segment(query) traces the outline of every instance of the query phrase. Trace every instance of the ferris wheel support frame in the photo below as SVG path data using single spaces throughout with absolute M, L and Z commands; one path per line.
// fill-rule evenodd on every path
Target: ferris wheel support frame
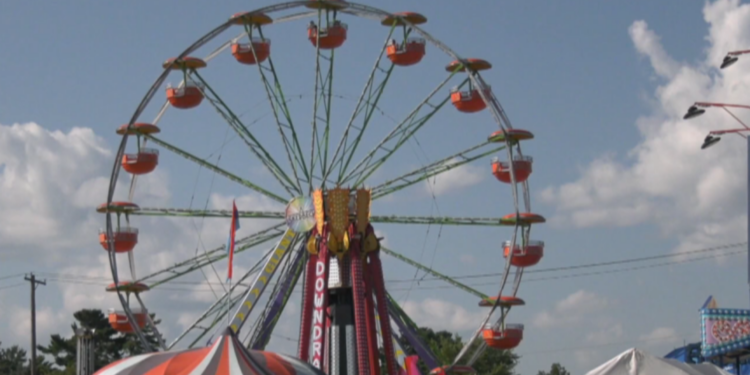
M 312 179 L 311 173 L 307 168 L 304 162 L 303 154 L 290 112 L 287 106 L 287 102 L 280 82 L 278 74 L 273 63 L 273 56 L 269 55 L 267 58 L 268 67 L 263 66 L 265 62 L 259 62 L 252 38 L 252 27 L 245 25 L 246 30 L 250 39 L 250 45 L 258 70 L 260 76 L 264 86 L 268 100 L 273 112 L 275 120 L 291 166 L 296 179 L 300 181 L 298 175 L 297 168 L 301 168 L 305 179 L 304 181 L 309 183 Z M 264 70 L 271 72 L 273 79 L 273 86 L 272 88 L 267 77 Z M 257 26 L 258 32 L 262 40 L 265 40 L 261 27 Z M 290 131 L 293 144 L 292 145 L 284 128 L 286 128 Z M 279 106 L 286 122 L 282 122 L 279 115 Z
M 493 95 L 490 101 L 484 94 L 486 85 L 477 74 L 470 74 L 469 79 L 479 88 L 478 93 L 486 103 L 490 104 L 490 109 L 502 131 L 506 132 L 505 127 L 512 129 L 503 110 L 496 101 Z M 131 127 L 153 95 L 166 77 L 170 66 L 165 69 L 144 98 L 129 123 Z M 450 49 L 404 18 L 404 23 L 440 49 L 457 60 L 463 61 Z M 111 178 L 107 202 L 110 203 L 114 194 L 114 189 L 119 171 L 119 159 L 123 154 L 127 138 L 127 134 L 123 139 L 118 150 L 116 161 Z M 178 58 L 182 58 L 201 46 L 227 28 L 231 22 L 228 21 L 199 40 L 181 54 Z M 351 3 L 346 4 L 359 15 L 370 13 L 372 15 L 381 17 L 394 15 L 372 7 Z M 274 10 L 286 9 L 302 5 L 307 1 L 299 1 L 275 5 L 259 9 L 255 12 L 270 12 Z M 510 173 L 517 219 L 519 214 L 515 172 L 511 162 Z M 110 266 L 115 282 L 117 283 L 116 259 L 112 250 L 113 245 L 110 241 Z M 505 285 L 513 253 L 512 251 L 507 260 L 505 273 L 500 290 L 500 295 Z M 107 235 L 112 237 L 112 226 L 111 215 L 107 213 Z M 510 242 L 514 246 L 519 226 L 518 220 L 516 220 L 515 229 Z M 146 340 L 138 327 L 133 327 L 144 345 L 148 347 Z M 119 286 L 116 289 L 121 303 L 125 307 L 125 302 Z M 499 297 L 487 317 L 487 321 L 498 306 Z M 507 148 L 509 160 L 513 160 L 512 148 Z M 468 348 L 468 344 L 455 360 L 456 363 Z M 528 184 L 523 184 L 525 198 L 528 194 Z M 132 313 L 125 308 L 127 316 L 132 322 Z M 507 145 L 512 146 L 510 140 L 506 138 Z M 527 207 L 529 206 L 528 199 L 524 199 Z M 521 236 L 528 237 L 528 231 Z M 516 144 L 517 148 L 520 155 L 520 146 Z M 478 331 L 472 339 L 476 338 Z M 410 132 L 410 137 L 415 132 Z M 324 0 L 323 3 L 329 3 Z
M 361 93 L 337 147 L 332 158 L 330 169 L 324 175 L 324 181 L 338 164 L 339 169 L 338 176 L 336 181 L 341 181 L 344 173 L 348 167 L 374 113 L 390 78 L 395 65 L 393 64 L 386 70 L 380 67 L 385 52 L 387 48 L 388 42 L 392 37 L 395 26 L 392 26 L 385 40 Z M 365 112 L 363 121 L 359 127 L 355 127 L 354 123 L 362 110 Z M 349 136 L 352 129 L 357 132 L 351 145 L 348 144 Z M 385 76 L 379 79 L 379 84 L 375 85 L 377 72 L 385 73 Z M 339 153 L 342 153 L 342 158 L 338 159 Z

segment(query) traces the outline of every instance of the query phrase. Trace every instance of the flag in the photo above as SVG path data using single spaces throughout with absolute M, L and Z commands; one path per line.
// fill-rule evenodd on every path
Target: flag
M 231 220 L 231 225 L 229 234 L 226 246 L 228 253 L 228 276 L 227 280 L 231 281 L 232 277 L 233 263 L 233 258 L 235 243 L 235 239 L 236 231 L 240 229 L 240 226 L 238 218 L 238 211 L 235 203 L 233 199 L 232 217 Z
M 708 298 L 704 303 L 703 307 L 700 309 L 716 309 L 718 308 L 717 303 L 714 297 L 712 295 L 708 297 Z

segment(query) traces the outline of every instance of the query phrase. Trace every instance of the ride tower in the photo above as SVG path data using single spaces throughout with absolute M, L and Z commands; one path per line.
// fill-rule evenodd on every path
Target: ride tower
M 345 188 L 337 188 L 326 191 L 315 190 L 312 195 L 315 211 L 315 226 L 306 244 L 309 255 L 305 269 L 302 303 L 298 357 L 332 375 L 380 374 L 377 333 L 382 337 L 384 358 L 388 374 L 398 374 L 392 339 L 392 332 L 389 319 L 382 319 L 377 329 L 375 316 L 388 317 L 387 300 L 379 254 L 379 241 L 369 220 L 370 214 L 371 192 L 366 189 L 359 189 L 353 192 Z

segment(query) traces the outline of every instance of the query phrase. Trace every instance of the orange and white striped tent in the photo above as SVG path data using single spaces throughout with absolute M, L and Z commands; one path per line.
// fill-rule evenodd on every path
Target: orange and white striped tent
M 210 347 L 191 349 L 183 351 L 152 353 L 130 357 L 113 363 L 99 370 L 95 375 L 325 375 L 321 371 L 302 361 L 286 356 L 269 352 L 246 350 L 232 331 L 228 329 Z

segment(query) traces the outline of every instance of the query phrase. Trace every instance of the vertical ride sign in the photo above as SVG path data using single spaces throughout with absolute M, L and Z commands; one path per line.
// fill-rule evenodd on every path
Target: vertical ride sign
M 273 251 L 260 274 L 255 280 L 245 296 L 242 304 L 239 308 L 232 321 L 230 328 L 234 333 L 237 333 L 252 310 L 259 297 L 262 293 L 284 257 L 287 253 L 295 237 L 295 233 L 292 229 L 287 229 L 282 238 Z
M 324 339 L 325 337 L 324 332 L 325 312 L 327 305 L 326 297 L 327 269 L 328 252 L 326 246 L 322 244 L 315 267 L 315 281 L 314 285 L 312 343 L 312 359 L 311 364 L 318 369 L 322 369 L 322 356 Z

